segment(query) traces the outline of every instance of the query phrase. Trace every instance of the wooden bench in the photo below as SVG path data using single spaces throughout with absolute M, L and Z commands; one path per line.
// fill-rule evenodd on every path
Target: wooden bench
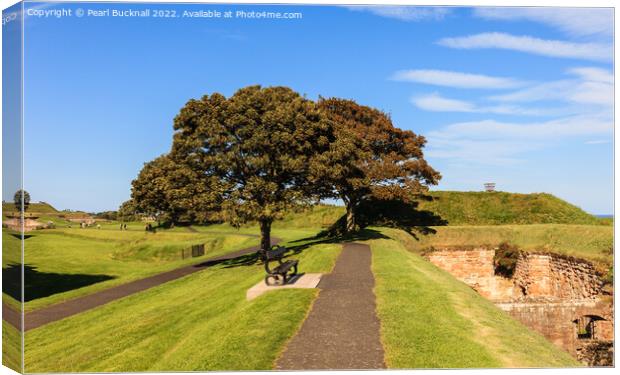
M 267 275 L 264 282 L 268 285 L 283 285 L 293 276 L 297 275 L 298 260 L 288 260 L 284 261 L 282 260 L 283 256 L 287 251 L 286 247 L 279 246 L 275 246 L 265 253 L 265 257 L 264 264 Z M 270 262 L 274 261 L 278 261 L 278 265 L 273 268 L 270 268 Z

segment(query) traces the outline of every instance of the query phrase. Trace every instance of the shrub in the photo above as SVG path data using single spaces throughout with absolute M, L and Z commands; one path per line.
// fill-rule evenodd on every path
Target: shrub
M 505 277 L 510 278 L 513 276 L 516 265 L 521 252 L 519 248 L 515 245 L 512 245 L 507 242 L 502 242 L 498 248 L 495 252 L 494 259 L 495 274 Z

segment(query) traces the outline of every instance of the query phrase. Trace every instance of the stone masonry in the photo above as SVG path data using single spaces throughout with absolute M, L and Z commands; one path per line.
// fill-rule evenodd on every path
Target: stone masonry
M 533 253 L 524 253 L 519 256 L 512 278 L 496 275 L 494 264 L 495 249 L 481 248 L 462 250 L 453 248 L 436 250 L 425 255 L 430 261 L 470 286 L 483 296 L 529 327 L 539 332 L 552 342 L 566 350 L 585 363 L 591 365 L 596 358 L 609 356 L 595 353 L 594 348 L 601 347 L 608 351 L 609 345 L 599 343 L 613 343 L 613 310 L 608 298 L 602 298 L 602 282 L 592 264 L 583 260 L 553 254 Z

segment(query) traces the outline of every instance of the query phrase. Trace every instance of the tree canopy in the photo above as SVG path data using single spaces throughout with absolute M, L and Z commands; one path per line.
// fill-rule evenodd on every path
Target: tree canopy
M 132 181 L 132 199 L 135 204 L 134 209 L 138 212 L 154 217 L 159 221 L 174 224 L 181 222 L 205 222 L 215 218 L 214 213 L 219 209 L 219 203 L 217 195 L 217 180 L 205 176 L 183 164 L 175 161 L 169 155 L 165 154 L 145 164 L 136 179 Z
M 335 196 L 343 200 L 347 209 L 346 231 L 350 232 L 356 229 L 356 210 L 363 201 L 371 198 L 388 201 L 397 199 L 409 203 L 418 195 L 427 191 L 429 185 L 437 184 L 441 176 L 425 161 L 422 150 L 426 142 L 425 138 L 407 130 L 403 130 L 394 126 L 389 116 L 382 111 L 358 104 L 351 100 L 336 98 L 320 98 L 318 106 L 337 126 L 339 138 L 351 140 L 355 146 L 355 152 L 349 154 L 349 160 L 337 159 L 335 165 L 330 165 L 328 160 L 321 172 L 327 174 L 333 185 Z
M 383 221 L 394 223 L 394 219 L 389 214 L 374 212 L 371 206 L 385 202 L 386 208 L 402 202 L 410 205 L 440 179 L 440 174 L 426 162 L 422 150 L 426 142 L 425 138 L 410 131 L 397 128 L 385 112 L 349 100 L 334 98 L 320 98 L 318 102 L 313 102 L 287 87 L 262 87 L 257 85 L 240 89 L 229 97 L 216 93 L 188 101 L 174 120 L 174 133 L 171 151 L 146 164 L 132 184 L 131 207 L 136 211 L 174 222 L 181 220 L 195 221 L 220 220 L 238 226 L 248 222 L 259 222 L 261 230 L 261 249 L 265 252 L 270 246 L 271 225 L 288 211 L 303 207 L 324 198 L 341 198 L 347 207 L 345 233 L 359 228 L 356 218 L 360 213 L 364 215 L 360 220 L 363 226 L 370 220 L 366 217 L 381 217 Z M 418 222 L 411 219 L 404 224 Z
M 224 219 L 235 226 L 250 221 L 259 221 L 261 229 L 261 247 L 263 251 L 270 247 L 271 224 L 288 210 L 308 204 L 317 197 L 317 189 L 310 172 L 316 156 L 329 151 L 332 143 L 336 141 L 333 126 L 326 117 L 322 116 L 315 103 L 286 87 L 271 87 L 251 86 L 239 90 L 229 98 L 217 93 L 205 96 L 199 100 L 190 100 L 181 110 L 174 123 L 175 131 L 171 156 L 197 173 L 218 180 L 218 189 L 207 199 L 218 202 Z

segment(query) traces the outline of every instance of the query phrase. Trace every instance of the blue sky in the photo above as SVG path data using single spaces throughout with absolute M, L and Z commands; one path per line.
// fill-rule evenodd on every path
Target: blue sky
M 484 182 L 496 182 L 499 190 L 514 192 L 550 192 L 595 214 L 613 213 L 613 16 L 612 9 L 356 7 L 233 5 L 58 4 L 48 5 L 29 3 L 25 8 L 49 9 L 174 9 L 180 14 L 185 10 L 256 10 L 303 13 L 303 19 L 229 19 L 93 17 L 25 17 L 25 186 L 35 200 L 48 201 L 60 209 L 113 210 L 130 195 L 130 183 L 145 162 L 170 150 L 173 118 L 187 100 L 216 92 L 230 95 L 239 88 L 252 84 L 289 86 L 313 99 L 319 95 L 349 98 L 391 113 L 395 125 L 426 136 L 429 141 L 425 150 L 428 161 L 443 174 L 438 190 L 482 190 Z

